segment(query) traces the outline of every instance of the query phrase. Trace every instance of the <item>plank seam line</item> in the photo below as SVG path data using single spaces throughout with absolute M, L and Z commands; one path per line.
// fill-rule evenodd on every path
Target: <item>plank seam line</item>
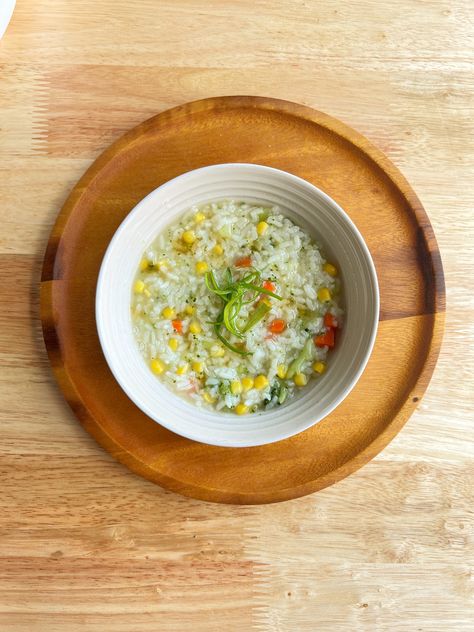
M 270 624 L 270 604 L 271 569 L 269 564 L 265 559 L 258 544 L 260 537 L 260 530 L 258 526 L 250 526 L 245 528 L 245 551 L 247 558 L 251 560 L 254 564 L 252 592 L 252 602 L 251 606 L 252 614 L 252 630 L 259 632 L 269 632 L 271 629 Z

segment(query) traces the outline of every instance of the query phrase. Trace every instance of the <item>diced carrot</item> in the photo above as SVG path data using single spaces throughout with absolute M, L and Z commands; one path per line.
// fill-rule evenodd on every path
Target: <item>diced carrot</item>
M 269 291 L 274 292 L 275 290 L 276 289 L 274 284 L 269 280 L 265 280 L 262 285 L 264 289 L 265 289 Z
M 333 328 L 337 328 L 338 324 L 336 319 L 333 314 L 332 314 L 328 312 L 328 313 L 325 314 L 324 319 L 324 324 L 326 327 Z
M 172 326 L 175 332 L 182 334 L 183 332 L 183 325 L 181 320 L 172 320 Z
M 315 346 L 320 347 L 324 347 L 326 346 L 330 348 L 334 347 L 335 341 L 335 336 L 334 329 L 330 327 L 324 334 L 318 335 L 314 337 L 314 342 Z
M 282 319 L 275 319 L 269 324 L 268 329 L 271 333 L 276 334 L 282 333 L 285 330 L 286 326 L 286 322 Z
M 251 258 L 250 256 L 246 256 L 244 257 L 238 258 L 235 263 L 235 266 L 240 268 L 249 267 L 252 265 Z

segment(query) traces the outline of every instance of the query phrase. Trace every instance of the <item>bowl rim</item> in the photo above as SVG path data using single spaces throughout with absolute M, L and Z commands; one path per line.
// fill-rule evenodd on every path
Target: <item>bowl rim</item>
M 144 197 L 129 211 L 116 230 L 103 256 L 97 280 L 95 296 L 95 319 L 100 345 L 108 366 L 120 387 L 136 406 L 156 423 L 181 436 L 194 441 L 211 445 L 234 448 L 266 445 L 290 438 L 307 430 L 329 415 L 351 392 L 359 380 L 366 367 L 372 353 L 378 330 L 380 306 L 380 293 L 376 269 L 370 252 L 358 228 L 343 208 L 325 192 L 307 180 L 284 170 L 256 163 L 237 162 L 207 165 L 185 172 L 163 183 L 151 191 Z M 202 172 L 223 171 L 242 167 L 250 168 L 256 172 L 276 174 L 305 187 L 310 193 L 315 194 L 334 210 L 348 225 L 362 252 L 366 261 L 374 297 L 373 310 L 371 314 L 371 328 L 369 340 L 363 356 L 352 378 L 325 409 L 323 413 L 310 418 L 307 423 L 300 425 L 296 431 L 276 431 L 270 440 L 247 440 L 231 441 L 222 439 L 204 440 L 198 433 L 181 431 L 161 418 L 149 405 L 139 400 L 126 381 L 122 380 L 115 369 L 116 365 L 111 349 L 105 344 L 105 323 L 101 312 L 100 299 L 103 292 L 107 264 L 112 255 L 115 243 L 140 211 L 159 191 L 163 194 L 169 188 Z M 171 397 L 175 398 L 180 397 L 167 388 Z
M 0 6 L 0 41 L 5 33 L 11 21 L 16 4 L 16 0 L 7 0 L 4 4 Z

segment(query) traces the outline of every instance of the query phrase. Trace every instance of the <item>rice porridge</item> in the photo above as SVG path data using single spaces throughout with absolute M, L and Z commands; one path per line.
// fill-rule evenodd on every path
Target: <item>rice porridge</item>
M 304 230 L 282 215 L 278 208 L 230 200 L 192 207 L 183 217 L 160 234 L 143 255 L 132 289 L 131 309 L 134 334 L 141 352 L 151 371 L 173 391 L 199 406 L 225 412 L 245 414 L 282 405 L 291 400 L 297 391 L 325 373 L 328 354 L 336 343 L 337 331 L 342 327 L 341 285 L 337 268 L 332 262 L 326 261 L 319 247 Z

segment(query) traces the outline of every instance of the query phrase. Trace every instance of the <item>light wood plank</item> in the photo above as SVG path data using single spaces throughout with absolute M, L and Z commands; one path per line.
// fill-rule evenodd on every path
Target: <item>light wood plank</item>
M 127 632 L 201 630 L 288 632 L 300 631 L 450 632 L 471 630 L 474 617 L 472 502 L 474 339 L 472 262 L 474 257 L 473 189 L 473 45 L 472 4 L 469 0 L 384 3 L 368 0 L 314 2 L 233 0 L 229 2 L 128 0 L 20 0 L 11 25 L 0 45 L 0 298 L 0 468 L 2 479 L 0 530 L 0 628 L 8 632 Z M 402 169 L 424 203 L 437 234 L 446 275 L 448 306 L 445 343 L 428 394 L 401 434 L 374 461 L 348 479 L 313 496 L 275 506 L 251 507 L 216 506 L 178 497 L 132 475 L 100 449 L 76 422 L 52 380 L 41 338 L 37 300 L 40 261 L 51 225 L 71 186 L 104 147 L 131 126 L 165 108 L 202 97 L 236 93 L 263 94 L 298 101 L 337 116 L 369 137 Z

